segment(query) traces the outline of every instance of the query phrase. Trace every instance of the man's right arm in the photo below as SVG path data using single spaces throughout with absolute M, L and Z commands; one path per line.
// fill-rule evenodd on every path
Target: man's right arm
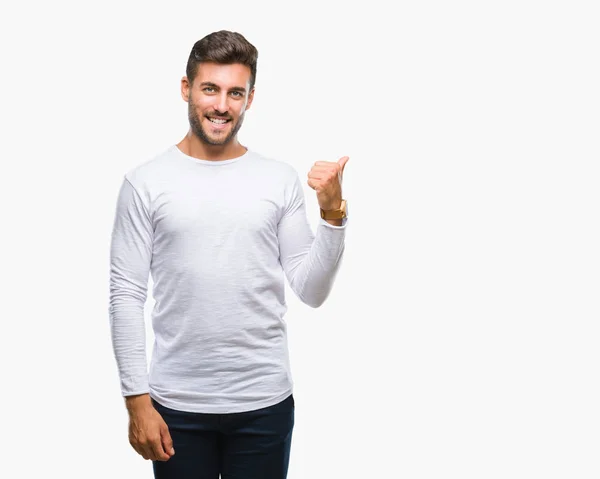
M 110 252 L 110 279 L 109 308 L 110 326 L 113 349 L 117 364 L 121 387 L 129 417 L 129 441 L 133 448 L 143 457 L 148 460 L 166 461 L 175 453 L 168 427 L 162 417 L 152 405 L 149 391 L 145 339 L 145 329 L 144 308 L 147 296 L 148 284 L 153 247 L 153 229 L 149 207 L 130 181 L 125 176 L 119 192 L 112 234 Z
M 112 233 L 110 251 L 109 310 L 111 338 L 120 380 L 122 396 L 131 396 L 149 393 L 147 366 L 144 309 L 148 288 L 148 281 L 152 257 L 153 229 L 148 207 L 130 181 L 125 177 L 119 191 Z

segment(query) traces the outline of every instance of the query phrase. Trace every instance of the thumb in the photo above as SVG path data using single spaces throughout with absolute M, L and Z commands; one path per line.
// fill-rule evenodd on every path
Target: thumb
M 344 168 L 349 159 L 349 157 L 347 156 L 345 156 L 338 160 L 338 163 L 341 167 L 341 172 L 343 173 Z
M 175 454 L 175 451 L 173 447 L 173 442 L 169 432 L 168 426 L 165 424 L 161 431 L 161 439 L 164 450 L 167 454 L 171 455 L 171 456 Z

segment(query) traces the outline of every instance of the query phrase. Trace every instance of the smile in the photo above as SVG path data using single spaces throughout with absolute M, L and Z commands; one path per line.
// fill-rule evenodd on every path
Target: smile
M 221 130 L 227 128 L 228 123 L 232 121 L 230 119 L 226 119 L 216 118 L 207 117 L 207 118 L 211 124 L 211 128 L 214 130 Z

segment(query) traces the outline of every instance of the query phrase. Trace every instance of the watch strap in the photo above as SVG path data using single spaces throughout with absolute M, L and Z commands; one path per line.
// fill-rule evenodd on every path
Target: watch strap
M 347 214 L 346 207 L 346 200 L 342 199 L 342 202 L 340 208 L 333 210 L 326 210 L 320 209 L 321 218 L 326 220 L 329 219 L 341 219 L 345 218 Z

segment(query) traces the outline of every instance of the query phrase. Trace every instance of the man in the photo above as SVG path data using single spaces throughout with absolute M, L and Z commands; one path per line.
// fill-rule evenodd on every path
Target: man
M 297 297 L 311 307 L 318 307 L 328 298 L 343 254 L 347 217 L 341 189 L 342 173 L 348 157 L 336 161 L 317 161 L 308 173 L 308 185 L 315 190 L 322 215 L 315 235 L 309 226 L 301 182 L 294 168 L 282 161 L 266 158 L 240 144 L 236 136 L 254 99 L 258 50 L 239 33 L 220 31 L 206 36 L 193 46 L 181 85 L 182 98 L 188 103 L 189 131 L 181 141 L 126 173 L 118 197 L 110 250 L 110 319 L 112 342 L 129 418 L 129 440 L 135 451 L 153 463 L 154 478 L 237 479 L 284 479 L 287 474 L 295 409 L 285 321 L 284 274 Z M 152 322 L 155 339 L 149 375 L 146 362 L 144 313 L 149 273 L 154 280 Z

